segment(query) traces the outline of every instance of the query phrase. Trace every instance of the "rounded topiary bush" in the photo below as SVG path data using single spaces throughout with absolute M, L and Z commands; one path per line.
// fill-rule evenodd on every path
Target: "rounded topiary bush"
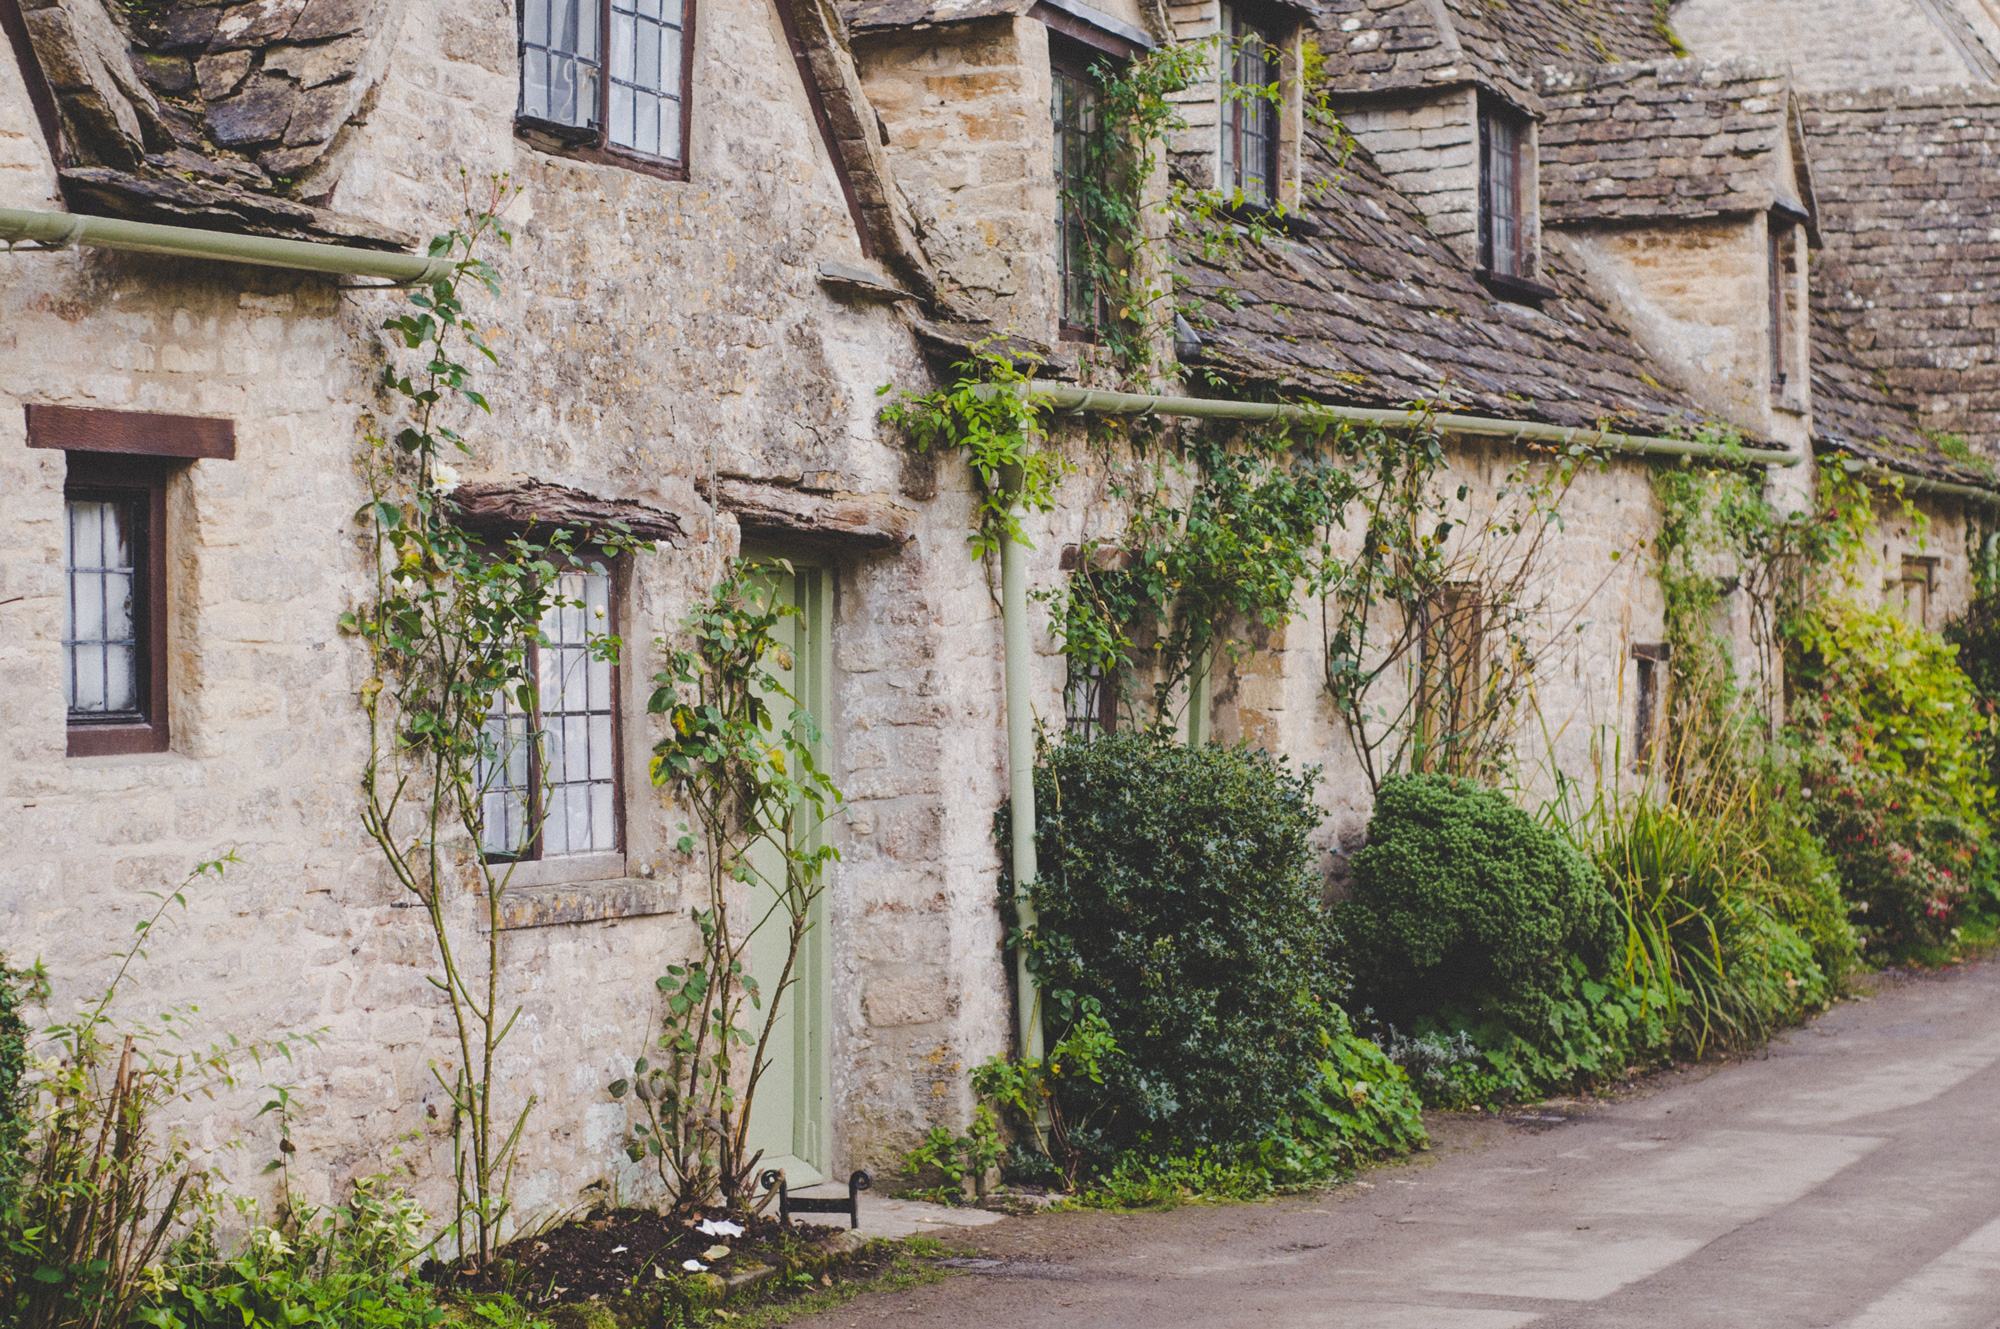
M 1247 746 L 1189 746 L 1133 731 L 1047 749 L 1036 775 L 1040 877 L 1030 893 L 1040 917 L 1031 952 L 1047 991 L 1097 999 L 1121 1049 L 1104 1076 L 1115 1144 L 1150 1134 L 1154 1143 L 1231 1144 L 1263 1138 L 1317 1073 L 1329 1012 L 1342 987 L 1311 834 L 1323 816 L 1312 800 L 1318 770 L 1298 772 Z
M 1594 866 L 1555 832 L 1539 824 L 1498 794 L 1469 780 L 1425 774 L 1385 782 L 1379 792 L 1365 848 L 1354 856 L 1349 898 L 1334 911 L 1359 995 L 1384 1019 L 1406 1023 L 1447 1009 L 1499 1018 L 1525 1033 L 1545 1024 L 1571 956 L 1598 971 L 1622 937 L 1615 904 Z

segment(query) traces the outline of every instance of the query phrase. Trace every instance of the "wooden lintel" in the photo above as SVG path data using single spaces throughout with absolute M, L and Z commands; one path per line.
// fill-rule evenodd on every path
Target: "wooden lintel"
M 498 536 L 510 535 L 533 528 L 543 530 L 566 529 L 587 542 L 613 533 L 618 523 L 635 539 L 678 545 L 684 533 L 680 519 L 672 512 L 629 500 L 600 498 L 578 489 L 534 479 L 507 481 L 462 483 L 449 494 L 458 509 L 456 522 L 467 529 Z
M 719 508 L 734 515 L 746 535 L 875 549 L 899 548 L 913 536 L 915 512 L 883 498 L 845 493 L 814 493 L 798 488 L 735 477 L 719 477 L 712 498 Z

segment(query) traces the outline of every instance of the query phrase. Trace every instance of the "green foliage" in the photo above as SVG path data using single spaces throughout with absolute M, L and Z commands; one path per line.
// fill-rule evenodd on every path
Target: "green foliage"
M 1922 812 L 1955 817 L 1970 824 L 1980 821 L 1992 796 L 1984 758 L 1992 731 L 1969 678 L 1957 663 L 1957 648 L 1885 608 L 1869 609 L 1835 602 L 1799 626 L 1800 721 L 1813 733 L 1848 746 L 1861 765 L 1890 777 L 1911 777 L 1910 791 Z
M 149 1292 L 155 1258 L 207 1200 L 208 1175 L 193 1164 L 186 1140 L 156 1124 L 161 1113 L 235 1085 L 238 1068 L 276 1054 L 290 1058 L 294 1037 L 245 1044 L 234 1039 L 200 1048 L 188 1038 L 187 1011 L 175 1010 L 143 1022 L 122 1024 L 112 1007 L 153 932 L 170 909 L 185 908 L 190 885 L 238 860 L 233 854 L 199 865 L 177 889 L 154 894 L 159 906 L 134 926 L 134 940 L 103 992 L 75 1018 L 45 1030 L 40 1045 L 22 1051 L 34 1071 L 26 1092 L 16 1091 L 24 1116 L 16 1120 L 10 1179 L 0 1207 L 0 1322 L 23 1329 L 123 1329 Z M 42 986 L 38 970 L 25 985 L 31 993 Z
M 790 564 L 759 565 L 738 560 L 680 626 L 685 647 L 661 643 L 667 659 L 647 709 L 666 718 L 667 735 L 655 746 L 650 776 L 695 815 L 708 887 L 707 903 L 693 912 L 704 942 L 699 960 L 669 967 L 656 983 L 666 997 L 656 1064 L 638 1057 L 631 1076 L 608 1086 L 612 1099 L 623 1099 L 629 1086 L 639 1116 L 626 1147 L 634 1162 L 651 1157 L 675 1204 L 684 1210 L 711 1203 L 717 1192 L 733 1206 L 748 1202 L 758 1158 L 749 1148 L 748 1133 L 756 1089 L 771 1061 L 775 1017 L 796 982 L 798 961 L 829 866 L 840 857 L 818 834 L 843 797 L 815 758 L 820 736 L 811 714 L 771 670 L 788 653 L 777 632 L 801 611 L 780 601 L 773 574 L 792 575 Z M 785 960 L 767 991 L 746 966 L 751 941 L 763 927 L 784 930 Z M 773 714 L 773 700 L 791 705 L 783 718 Z M 693 835 L 683 835 L 682 852 L 698 848 Z M 752 887 L 776 901 L 764 909 Z
M 987 1174 L 1007 1153 L 1001 1138 L 999 1120 L 992 1109 L 982 1104 L 975 1109 L 974 1117 L 965 1134 L 956 1134 L 944 1126 L 933 1126 L 918 1146 L 902 1155 L 902 1171 L 913 1176 L 938 1176 L 943 1184 L 915 1189 L 907 1197 L 954 1205 L 965 1199 L 968 1183 L 976 1196 L 985 1195 Z
M 1792 713 L 1801 738 L 1802 766 L 1813 822 L 1838 865 L 1871 942 L 1879 949 L 1947 941 L 1960 902 L 1973 887 L 1980 847 L 1986 842 L 1993 791 L 1988 763 L 1995 736 L 1994 720 L 1957 662 L 1957 649 L 1885 609 L 1865 610 L 1850 604 L 1833 604 L 1801 626 L 1796 646 L 1801 689 Z
M 1132 1140 L 1143 1132 L 1190 1143 L 1238 1144 L 1265 1136 L 1313 1073 L 1325 1014 L 1341 990 L 1311 835 L 1323 815 L 1312 801 L 1317 769 L 1300 773 L 1248 746 L 1183 746 L 1146 732 L 1130 732 L 1048 748 L 1036 773 L 1037 843 L 1042 876 L 1028 887 L 1040 921 L 1023 943 L 1046 992 L 1096 1001 L 1116 1041 L 1117 1053 L 1103 1058 L 1101 1101 L 1113 1109 L 1113 1138 Z
M 350 1202 L 329 1212 L 294 1208 L 280 1227 L 255 1225 L 239 1249 L 228 1255 L 217 1246 L 215 1209 L 211 1206 L 158 1266 L 148 1271 L 146 1297 L 133 1322 L 163 1329 L 420 1329 L 445 1322 L 448 1313 L 435 1289 L 410 1277 L 413 1261 L 426 1248 L 422 1237 L 432 1220 L 414 1200 L 373 1178 L 358 1182 Z
M 1234 655 L 1244 648 L 1231 634 L 1239 623 L 1279 629 L 1292 619 L 1301 584 L 1314 595 L 1331 560 L 1326 529 L 1339 523 L 1354 484 L 1321 446 L 1324 430 L 1308 430 L 1302 438 L 1283 427 L 1252 433 L 1238 449 L 1205 432 L 1187 447 L 1185 462 L 1155 473 L 1139 489 L 1120 555 L 1103 567 L 1096 541 L 1082 549 L 1078 570 L 1065 587 L 1053 593 L 1052 625 L 1075 676 L 1102 677 L 1124 692 L 1145 657 L 1153 666 L 1152 723 L 1170 725 L 1175 692 L 1225 648 Z
M 375 577 L 371 597 L 340 622 L 368 648 L 372 675 L 360 690 L 370 746 L 361 775 L 363 825 L 399 885 L 424 912 L 438 959 L 431 981 L 449 1005 L 457 1055 L 432 1071 L 451 1103 L 457 1201 L 452 1222 L 462 1250 L 486 1262 L 509 1210 L 512 1158 L 533 1103 L 530 1094 L 510 1116 L 495 1103 L 495 1057 L 520 1010 L 506 1010 L 501 1000 L 501 913 L 513 862 L 481 851 L 487 786 L 509 765 L 487 720 L 511 705 L 538 725 L 537 685 L 526 665 L 529 642 L 547 643 L 542 624 L 554 609 L 584 607 L 561 589 L 562 575 L 580 569 L 603 573 L 602 557 L 645 547 L 615 532 L 595 534 L 597 552 L 585 556 L 577 533 L 560 530 L 491 543 L 457 525 L 449 455 L 473 450 L 447 419 L 451 408 L 491 409 L 463 359 L 473 352 L 498 362 L 464 300 L 468 282 L 498 295 L 497 273 L 480 251 L 494 239 L 509 241 L 498 217 L 514 190 L 498 177 L 487 200 L 467 203 L 465 228 L 432 239 L 430 254 L 454 259 L 450 277 L 404 297 L 413 310 L 384 321 L 393 352 L 381 386 L 395 405 L 391 423 L 367 428 L 362 468 L 371 498 L 355 515 L 367 539 Z M 462 954 L 447 927 L 455 886 L 468 886 L 484 916 L 482 955 Z M 588 647 L 597 659 L 616 660 L 618 641 L 596 633 Z M 542 807 L 530 806 L 526 839 L 539 832 Z
M 1353 857 L 1350 897 L 1335 910 L 1360 993 L 1382 1017 L 1403 1023 L 1450 1006 L 1499 1021 L 1531 1040 L 1551 1022 L 1575 957 L 1593 974 L 1602 973 L 1621 937 L 1615 906 L 1592 865 L 1560 836 L 1537 823 L 1498 794 L 1472 782 L 1448 776 L 1410 776 L 1385 782 L 1379 793 L 1365 848 Z
M 1104 1095 L 1106 1065 L 1120 1056 L 1116 1040 L 1097 999 L 1057 993 L 1066 1031 L 1041 1058 L 990 1058 L 972 1073 L 974 1093 L 997 1104 L 1034 1140 L 1036 1156 L 1048 1160 L 1066 1187 L 1073 1189 L 1092 1159 L 1102 1120 L 1116 1111 Z
M 1424 1147 L 1429 1140 L 1421 1118 L 1421 1102 L 1404 1068 L 1391 1060 L 1378 1044 L 1355 1033 L 1345 1012 L 1335 1007 L 1321 1030 L 1317 1077 L 1310 1079 L 1290 1106 L 1289 1116 L 1267 1140 L 1258 1143 L 1258 1160 L 1279 1185 L 1308 1184 L 1321 1180 L 1335 1167 L 1347 1167 L 1366 1159 L 1394 1157 Z
M 1428 1145 L 1419 1098 L 1407 1075 L 1373 1042 L 1357 1035 L 1336 1007 L 1322 1027 L 1316 1070 L 1266 1137 L 1242 1146 L 1176 1145 L 1160 1152 L 1147 1141 L 1122 1154 L 1080 1191 L 1078 1199 L 1085 1206 L 1121 1209 L 1164 1209 L 1189 1200 L 1251 1199 L 1321 1185 L 1351 1172 L 1362 1161 L 1399 1156 Z
M 1030 379 L 1007 356 L 988 350 L 989 342 L 975 346 L 972 358 L 953 366 L 958 379 L 952 387 L 924 394 L 903 393 L 882 411 L 882 418 L 906 431 L 921 452 L 964 449 L 979 488 L 980 500 L 977 529 L 971 539 L 976 557 L 997 550 L 1003 538 L 1028 544 L 1019 522 L 1020 511 L 1052 511 L 1064 463 L 1060 453 L 1046 446 L 1047 435 L 1040 416 L 1048 400 L 1031 390 Z M 893 385 L 884 384 L 877 395 L 888 394 Z
M 1426 1104 L 1442 1108 L 1490 1107 L 1618 1079 L 1631 1070 L 1661 1062 L 1673 1044 L 1668 1014 L 1671 996 L 1657 988 L 1628 982 L 1615 975 L 1593 980 L 1580 960 L 1572 957 L 1561 967 L 1540 1023 L 1526 1030 L 1466 1007 L 1450 1006 L 1416 1019 L 1410 1037 L 1391 1027 L 1385 1040 L 1387 1055 L 1408 1069 L 1414 1086 Z
M 1698 1057 L 1711 1046 L 1742 1048 L 1764 1040 L 1775 1027 L 1795 1021 L 1826 1004 L 1842 971 L 1824 966 L 1811 943 L 1786 917 L 1803 917 L 1820 930 L 1830 965 L 1851 963 L 1855 942 L 1834 915 L 1839 908 L 1824 866 L 1797 837 L 1773 841 L 1771 813 L 1759 807 L 1757 785 L 1744 781 L 1703 802 L 1633 800 L 1604 828 L 1596 857 L 1630 924 L 1622 959 L 1626 980 L 1664 992 L 1669 1031 L 1677 1048 Z
M 24 971 L 11 968 L 4 953 L 0 953 L 0 1225 L 9 1223 L 19 1201 L 18 1183 L 25 1164 L 25 1145 L 32 1126 L 35 1094 L 29 1076 L 32 1060 L 27 1022 L 21 1013 L 23 1006 L 47 999 L 47 978 L 39 963 Z

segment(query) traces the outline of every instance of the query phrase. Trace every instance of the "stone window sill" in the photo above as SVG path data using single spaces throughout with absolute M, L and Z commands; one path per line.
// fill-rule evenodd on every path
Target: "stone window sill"
M 653 916 L 674 912 L 679 906 L 680 891 L 676 882 L 628 876 L 584 882 L 554 883 L 507 887 L 501 898 L 501 931 L 508 931 L 560 925 L 588 923 Z

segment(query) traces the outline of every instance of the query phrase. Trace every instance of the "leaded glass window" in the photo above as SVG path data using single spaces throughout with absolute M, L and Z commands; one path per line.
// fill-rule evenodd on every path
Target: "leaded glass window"
M 1090 266 L 1089 195 L 1083 186 L 1087 176 L 1090 139 L 1096 128 L 1099 89 L 1083 57 L 1052 50 L 1052 83 L 1051 112 L 1053 125 L 1054 175 L 1057 188 L 1056 246 L 1062 328 L 1073 333 L 1091 333 L 1100 323 L 1101 300 Z
M 611 578 L 608 573 L 574 572 L 561 575 L 557 588 L 560 603 L 542 618 L 543 641 L 531 644 L 526 657 L 538 714 L 532 715 L 521 707 L 518 688 L 506 689 L 485 723 L 487 750 L 480 767 L 483 849 L 495 857 L 546 858 L 615 851 L 619 846 L 616 794 L 616 676 L 610 661 L 596 658 L 591 643 L 611 633 Z
M 1224 192 L 1239 193 L 1245 203 L 1267 207 L 1277 202 L 1280 53 L 1274 32 L 1247 19 L 1233 6 L 1223 7 L 1221 164 L 1220 183 Z
M 1527 118 L 1509 109 L 1493 103 L 1482 106 L 1480 121 L 1481 155 L 1481 265 L 1495 275 L 1526 279 L 1533 275 L 1533 219 L 1528 215 L 1532 194 L 1528 153 L 1530 136 Z
M 524 125 L 592 149 L 605 149 L 659 163 L 680 165 L 684 158 L 686 99 L 689 76 L 689 0 L 522 0 L 520 19 L 521 91 L 518 114 Z
M 610 0 L 611 44 L 609 142 L 652 156 L 678 157 L 680 151 L 682 102 L 681 93 L 683 14 L 682 0 Z
M 601 0 L 522 0 L 520 15 L 522 76 L 520 116 L 554 125 L 593 130 L 599 122 L 600 37 Z
M 140 625 L 146 500 L 144 495 L 85 494 L 66 499 L 65 575 L 67 590 L 64 642 L 66 698 L 71 721 L 143 720 L 145 663 Z

